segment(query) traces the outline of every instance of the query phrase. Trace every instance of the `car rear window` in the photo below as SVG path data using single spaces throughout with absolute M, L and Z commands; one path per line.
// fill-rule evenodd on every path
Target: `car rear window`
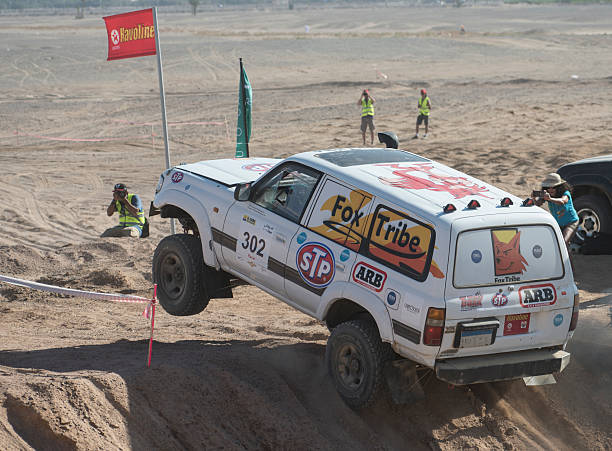
M 345 167 L 369 164 L 391 163 L 402 162 L 425 162 L 430 160 L 403 150 L 374 148 L 361 148 L 359 149 L 353 149 L 333 151 L 319 153 L 314 156 L 341 167 Z
M 453 285 L 458 288 L 519 283 L 532 281 L 558 279 L 564 277 L 564 270 L 557 238 L 552 227 L 548 225 L 531 225 L 511 227 L 478 229 L 461 232 L 457 239 Z

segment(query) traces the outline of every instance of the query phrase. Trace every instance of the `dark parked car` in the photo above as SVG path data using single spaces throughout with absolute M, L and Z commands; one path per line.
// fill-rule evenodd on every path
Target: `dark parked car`
M 557 172 L 564 179 L 569 182 L 572 187 L 572 195 L 574 206 L 580 217 L 580 224 L 576 239 L 583 241 L 585 237 L 593 236 L 594 232 L 612 233 L 612 154 L 585 159 L 567 164 L 559 168 Z

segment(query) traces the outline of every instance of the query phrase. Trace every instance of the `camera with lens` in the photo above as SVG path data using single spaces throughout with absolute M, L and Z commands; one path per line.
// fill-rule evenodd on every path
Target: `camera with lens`
M 127 194 L 127 191 L 123 190 L 121 190 L 117 191 L 117 193 L 118 197 L 123 198 L 125 198 Z
M 532 191 L 532 197 L 535 198 L 540 198 L 544 196 L 544 191 L 542 190 L 536 190 Z

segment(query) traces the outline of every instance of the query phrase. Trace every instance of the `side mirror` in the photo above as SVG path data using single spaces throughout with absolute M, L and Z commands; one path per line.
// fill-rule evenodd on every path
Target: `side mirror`
M 249 183 L 241 183 L 236 186 L 234 193 L 234 199 L 237 201 L 246 201 L 249 199 L 251 192 L 251 184 Z

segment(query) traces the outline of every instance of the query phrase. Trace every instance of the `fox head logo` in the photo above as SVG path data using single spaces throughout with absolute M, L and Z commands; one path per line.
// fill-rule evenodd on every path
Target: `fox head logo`
M 491 230 L 493 244 L 494 256 L 495 276 L 523 273 L 528 264 L 524 257 L 520 254 L 520 232 L 516 229 L 505 229 L 501 230 Z

